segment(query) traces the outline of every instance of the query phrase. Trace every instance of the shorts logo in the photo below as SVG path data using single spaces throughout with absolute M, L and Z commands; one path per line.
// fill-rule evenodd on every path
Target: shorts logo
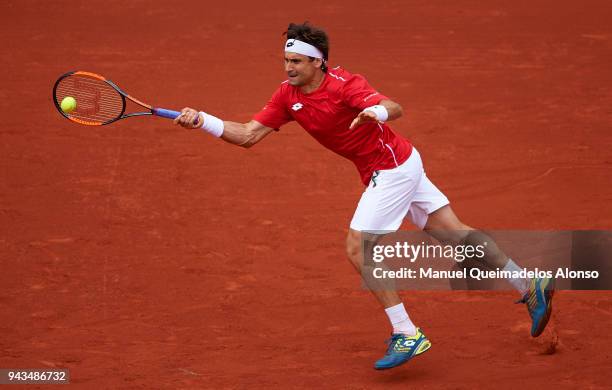
M 296 103 L 292 106 L 292 110 L 297 111 L 303 108 L 303 106 L 300 102 Z
M 372 184 L 372 187 L 376 187 L 377 183 L 376 180 L 381 171 L 377 170 L 373 173 L 371 180 Z

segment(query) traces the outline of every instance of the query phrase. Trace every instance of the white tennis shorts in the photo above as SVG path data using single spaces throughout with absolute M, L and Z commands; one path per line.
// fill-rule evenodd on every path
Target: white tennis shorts
M 397 231 L 406 215 L 419 229 L 423 229 L 427 221 L 428 215 L 449 203 L 448 198 L 426 177 L 420 155 L 414 147 L 411 155 L 405 163 L 393 169 L 376 171 L 373 176 L 368 186 L 362 195 L 350 225 L 351 229 L 362 231 Z

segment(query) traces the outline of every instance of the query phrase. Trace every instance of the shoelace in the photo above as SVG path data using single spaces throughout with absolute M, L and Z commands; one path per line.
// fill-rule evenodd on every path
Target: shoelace
M 529 303 L 529 299 L 530 299 L 532 295 L 536 295 L 534 291 L 533 294 L 530 292 L 528 292 L 520 299 L 515 302 L 515 304 L 519 304 L 519 303 L 523 304 L 527 304 L 527 308 L 530 315 L 532 314 L 534 309 L 536 309 L 530 304 Z
M 404 336 L 400 334 L 393 334 L 392 337 L 384 341 L 388 344 L 387 352 L 386 350 L 386 355 L 388 355 L 393 351 L 395 343 L 402 337 Z
M 515 304 L 523 303 L 527 303 L 528 299 L 528 294 L 527 294 L 520 299 L 516 301 L 515 300 Z

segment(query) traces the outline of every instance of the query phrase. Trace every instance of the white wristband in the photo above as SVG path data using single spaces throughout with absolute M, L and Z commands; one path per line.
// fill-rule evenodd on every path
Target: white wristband
M 218 138 L 223 134 L 224 128 L 224 122 L 220 119 L 212 115 L 205 113 L 207 112 L 200 111 L 203 117 L 203 123 L 201 127 L 203 129 L 207 132 L 214 136 Z
M 374 105 L 364 109 L 364 111 L 368 110 L 374 112 L 378 121 L 383 122 L 387 121 L 388 117 L 388 112 L 386 108 L 382 105 Z

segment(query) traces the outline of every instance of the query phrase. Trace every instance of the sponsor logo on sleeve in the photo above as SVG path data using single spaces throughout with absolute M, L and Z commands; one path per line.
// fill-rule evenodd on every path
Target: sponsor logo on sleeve
M 363 100 L 365 102 L 370 99 L 370 98 L 375 96 L 379 94 L 378 92 L 375 92 L 371 94 L 366 96 Z

